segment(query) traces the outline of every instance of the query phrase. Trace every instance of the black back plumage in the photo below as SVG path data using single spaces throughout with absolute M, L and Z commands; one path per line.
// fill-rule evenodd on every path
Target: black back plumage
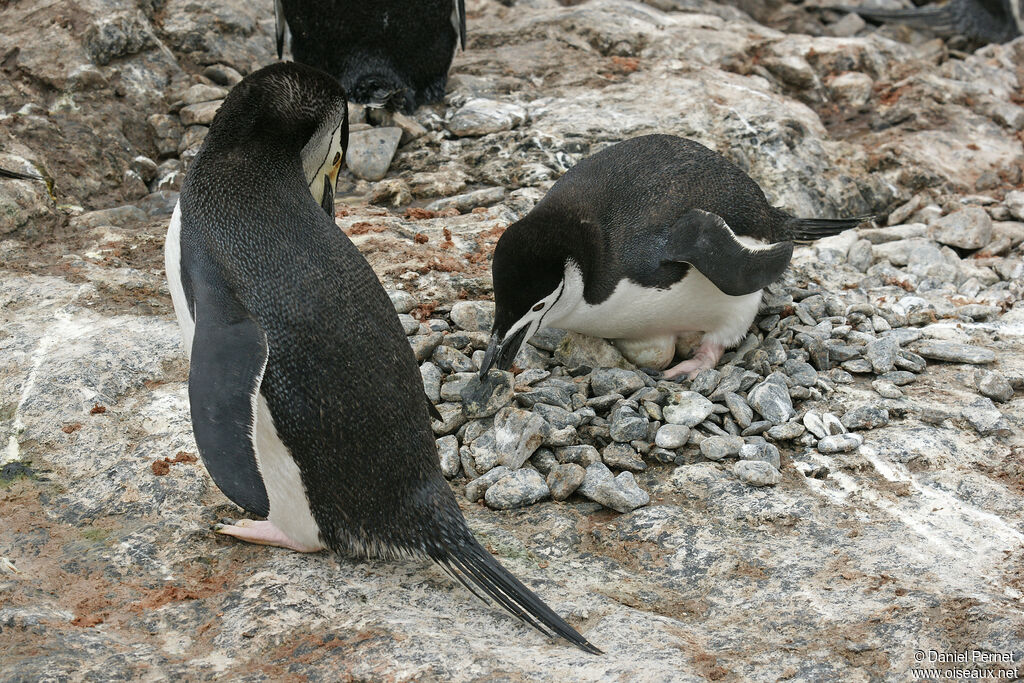
M 666 258 L 678 236 L 677 221 L 695 210 L 721 216 L 735 234 L 769 242 L 809 241 L 854 227 L 865 219 L 799 219 L 769 204 L 759 186 L 744 172 L 721 155 L 692 140 L 669 135 L 647 135 L 624 141 L 586 158 L 570 169 L 524 219 L 509 227 L 497 245 L 492 267 L 498 308 L 495 329 L 503 331 L 536 302 L 554 290 L 562 276 L 565 259 L 570 256 L 581 268 L 585 285 L 584 298 L 591 305 L 605 300 L 624 277 L 647 287 L 667 287 L 683 278 L 691 266 L 682 259 Z
M 303 65 L 284 63 L 267 67 L 244 80 L 227 96 L 181 190 L 183 285 L 192 306 L 198 281 L 218 281 L 266 338 L 267 358 L 261 388 L 280 438 L 299 466 L 309 505 L 326 545 L 334 551 L 390 557 L 406 554 L 427 555 L 470 588 L 487 595 L 541 632 L 554 633 L 591 652 L 597 650 L 495 561 L 473 537 L 440 470 L 419 370 L 392 304 L 365 259 L 312 198 L 306 186 L 299 152 L 324 116 L 345 99 L 335 79 Z M 197 317 L 197 340 L 204 319 Z M 203 453 L 205 462 L 217 454 Z
M 879 22 L 898 22 L 946 36 L 961 35 L 973 40 L 985 43 L 1001 43 L 1008 42 L 1019 36 L 1024 28 L 1018 24 L 1018 17 L 1023 14 L 1024 0 L 951 0 L 945 4 L 925 6 L 907 9 L 885 9 L 864 7 L 840 6 L 833 9 L 856 13 L 869 20 Z M 1013 12 L 1012 2 L 1017 2 L 1018 13 Z
M 440 101 L 444 97 L 448 71 L 457 45 L 465 42 L 464 0 L 378 0 L 371 2 L 356 0 L 279 0 L 292 37 L 292 52 L 295 60 L 324 70 L 338 78 L 352 102 L 382 105 L 390 109 L 409 113 L 422 104 Z M 456 10 L 459 20 L 453 24 L 453 14 Z

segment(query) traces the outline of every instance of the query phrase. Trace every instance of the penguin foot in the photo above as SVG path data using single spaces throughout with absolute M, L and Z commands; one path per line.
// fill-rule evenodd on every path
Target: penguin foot
M 321 547 L 312 547 L 294 541 L 269 521 L 258 521 L 247 519 L 242 519 L 237 521 L 223 520 L 228 524 L 220 523 L 215 525 L 213 530 L 217 533 L 227 535 L 252 543 L 281 547 L 300 552 L 316 552 L 322 549 Z
M 693 357 L 665 371 L 663 377 L 671 380 L 678 379 L 684 375 L 691 380 L 703 370 L 715 368 L 724 353 L 724 345 L 704 341 L 700 346 Z

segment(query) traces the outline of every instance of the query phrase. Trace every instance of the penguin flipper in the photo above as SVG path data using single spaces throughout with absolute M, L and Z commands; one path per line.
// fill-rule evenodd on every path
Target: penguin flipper
M 693 209 L 684 214 L 668 229 L 667 240 L 662 261 L 689 263 L 725 294 L 732 296 L 740 296 L 758 291 L 779 278 L 787 267 L 792 256 L 793 242 L 782 242 L 763 248 L 749 248 L 740 243 L 735 234 L 725 221 L 718 215 L 697 209 Z
M 465 52 L 466 46 L 466 23 L 465 0 L 455 0 L 459 23 L 457 28 L 460 40 L 461 49 Z
M 201 278 L 193 278 L 196 329 L 193 340 L 189 381 L 189 397 L 194 435 L 203 462 L 217 486 L 232 501 L 253 515 L 269 515 L 269 499 L 258 467 L 255 450 L 255 434 L 257 401 L 268 356 L 268 346 L 264 332 L 235 299 L 225 284 L 215 287 Z
M 275 28 L 276 44 L 278 59 L 282 59 L 283 53 L 285 30 L 287 25 L 282 4 L 282 0 L 275 0 Z

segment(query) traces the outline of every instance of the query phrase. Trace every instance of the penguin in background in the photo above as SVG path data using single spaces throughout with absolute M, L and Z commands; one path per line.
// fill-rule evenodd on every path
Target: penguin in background
M 421 105 L 440 101 L 444 98 L 448 72 L 458 46 L 465 50 L 466 24 L 464 0 L 379 0 L 372 2 L 356 0 L 275 0 L 276 31 L 278 56 L 283 54 L 286 28 L 291 37 L 290 45 L 294 60 L 323 70 L 338 78 L 351 102 L 408 114 Z
M 929 5 L 906 9 L 884 9 L 843 5 L 824 8 L 857 14 L 870 21 L 881 23 L 892 21 L 945 36 L 962 35 L 971 40 L 986 43 L 1006 43 L 1021 35 L 1024 28 L 1024 0 L 951 0 L 943 5 Z
M 868 219 L 801 219 L 771 206 L 758 186 L 746 173 L 717 153 L 693 141 L 669 135 L 648 135 L 621 142 L 581 161 L 561 177 L 532 211 L 505 231 L 496 245 L 492 263 L 495 315 L 490 341 L 481 369 L 481 378 L 493 367 L 509 369 L 522 346 L 540 327 L 553 327 L 613 340 L 627 358 L 639 365 L 660 370 L 671 364 L 679 335 L 697 331 L 705 333 L 696 354 L 662 373 L 667 380 L 690 376 L 717 365 L 725 349 L 743 340 L 758 311 L 763 289 L 782 275 L 791 260 L 794 243 L 811 241 L 852 228 Z
M 165 244 L 165 264 L 175 311 L 190 358 L 189 396 L 194 433 L 199 452 L 215 483 L 229 499 L 262 521 L 245 520 L 217 526 L 217 531 L 243 540 L 306 552 L 324 550 L 389 559 L 409 555 L 429 557 L 478 596 L 485 595 L 541 632 L 562 637 L 588 653 L 600 652 L 496 561 L 474 538 L 441 471 L 418 367 L 390 300 L 367 262 L 334 222 L 333 194 L 347 144 L 347 105 L 342 87 L 330 75 L 297 63 L 276 63 L 247 76 L 227 96 L 183 184 Z

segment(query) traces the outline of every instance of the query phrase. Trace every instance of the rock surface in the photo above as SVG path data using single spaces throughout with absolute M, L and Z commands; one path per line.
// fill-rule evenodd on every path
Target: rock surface
M 0 11 L 0 167 L 38 172 L 54 183 L 0 182 L 0 680 L 128 679 L 249 680 L 907 680 L 916 650 L 1009 652 L 1021 669 L 1024 472 L 1024 168 L 1019 99 L 1024 40 L 977 49 L 892 26 L 879 28 L 793 2 L 468 0 L 469 46 L 455 58 L 446 104 L 386 120 L 398 150 L 367 180 L 345 170 L 339 186 L 338 221 L 388 288 L 442 421 L 433 422 L 441 466 L 481 543 L 607 654 L 592 658 L 536 633 L 474 597 L 429 563 L 302 555 L 239 543 L 211 533 L 217 519 L 239 516 L 196 460 L 187 403 L 187 366 L 164 282 L 161 246 L 176 194 L 225 90 L 274 57 L 272 11 L 242 0 L 51 3 L 21 0 Z M 630 365 L 613 343 L 555 331 L 538 333 L 516 360 L 516 372 L 475 381 L 493 315 L 489 263 L 496 241 L 574 162 L 617 141 L 653 131 L 689 136 L 719 151 L 754 177 L 773 203 L 804 217 L 876 214 L 879 222 L 796 250 L 790 270 L 766 291 L 756 323 L 716 369 L 679 383 L 654 380 Z

